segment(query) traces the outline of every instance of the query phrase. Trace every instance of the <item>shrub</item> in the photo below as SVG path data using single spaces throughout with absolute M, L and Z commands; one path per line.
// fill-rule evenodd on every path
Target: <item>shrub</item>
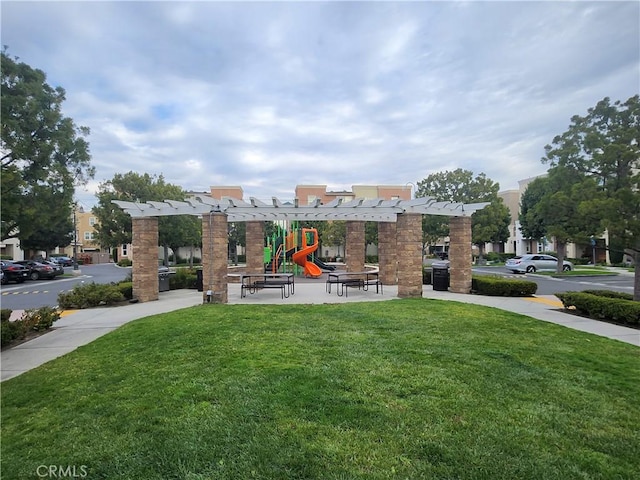
M 616 323 L 624 323 L 628 325 L 636 327 L 640 326 L 640 302 L 624 299 L 584 292 L 564 292 L 555 294 L 562 302 L 565 309 L 572 308 L 575 312 L 593 319 Z
M 126 282 L 121 282 L 117 285 L 120 292 L 121 292 L 125 299 L 129 300 L 133 298 L 132 289 L 132 285 L 133 287 L 132 281 L 124 281 Z
M 0 345 L 4 347 L 5 346 L 10 344 L 16 340 L 25 338 L 26 332 L 23 322 L 17 321 L 11 322 L 7 320 L 2 320 L 0 323 Z
M 431 285 L 432 283 L 432 268 L 430 267 L 423 267 L 422 272 L 422 281 L 423 285 Z
M 41 331 L 50 329 L 54 322 L 60 319 L 60 312 L 55 308 L 47 306 L 34 309 L 29 309 L 24 312 L 20 320 L 24 323 L 26 331 L 27 330 Z
M 1 309 L 0 312 L 0 321 L 8 321 L 10 318 L 12 311 L 11 309 Z
M 197 275 L 195 269 L 185 268 L 177 268 L 175 274 L 169 276 L 169 281 L 170 289 L 195 288 L 196 281 Z
M 608 290 L 584 290 L 583 293 L 587 293 L 598 296 L 609 298 L 616 298 L 628 300 L 633 300 L 633 295 L 625 292 L 620 292 Z
M 537 289 L 537 284 L 531 281 L 512 279 L 508 279 L 492 276 L 472 276 L 472 290 L 476 293 L 481 295 L 498 296 L 530 296 L 536 293 Z
M 130 259 L 126 258 L 121 258 L 117 263 L 118 266 L 123 267 L 129 267 L 132 265 L 132 261 Z
M 6 346 L 18 340 L 24 339 L 29 331 L 44 331 L 50 329 L 54 322 L 60 318 L 60 314 L 58 310 L 52 307 L 39 307 L 41 308 L 25 310 L 21 318 L 15 321 L 9 321 L 9 317 L 5 318 L 4 313 L 0 322 L 0 346 Z M 11 310 L 3 309 L 5 311 L 11 312 Z
M 125 297 L 116 284 L 100 284 L 91 283 L 77 285 L 70 291 L 59 294 L 58 301 L 60 308 L 67 309 L 81 309 L 113 304 L 124 301 Z

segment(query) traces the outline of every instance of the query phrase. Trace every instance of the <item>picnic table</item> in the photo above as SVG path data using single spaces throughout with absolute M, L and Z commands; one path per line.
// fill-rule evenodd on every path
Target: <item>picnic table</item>
M 247 291 L 251 294 L 263 289 L 280 289 L 282 298 L 287 298 L 295 293 L 295 278 L 293 273 L 239 273 L 241 288 L 241 298 L 246 297 Z
M 370 286 L 376 286 L 376 293 L 383 294 L 383 288 L 380 280 L 378 271 L 361 271 L 359 272 L 337 272 L 329 273 L 326 283 L 325 289 L 330 295 L 332 285 L 336 285 L 336 292 L 338 296 L 348 296 L 348 287 L 352 288 L 356 287 L 365 291 L 368 291 Z

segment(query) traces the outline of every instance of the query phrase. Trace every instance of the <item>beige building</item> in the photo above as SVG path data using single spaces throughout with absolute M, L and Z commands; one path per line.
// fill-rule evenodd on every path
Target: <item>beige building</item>
M 535 179 L 540 177 L 531 177 L 518 181 L 518 189 L 506 190 L 498 193 L 509 210 L 511 217 L 511 222 L 509 228 L 510 236 L 504 247 L 504 252 L 519 255 L 530 253 L 540 253 L 550 251 L 555 251 L 556 247 L 553 238 L 534 239 L 526 238 L 521 234 L 519 218 L 521 199 L 529 184 Z M 585 256 L 590 257 L 593 253 L 590 245 L 580 245 L 572 243 L 567 245 L 566 257 L 571 258 L 579 258 Z M 609 252 L 604 247 L 608 242 L 608 237 L 606 233 L 602 237 L 597 239 L 597 248 L 595 249 L 596 261 L 610 263 Z M 500 252 L 499 246 L 493 245 L 487 245 L 487 251 L 491 251 Z
M 403 186 L 391 185 L 353 185 L 351 191 L 347 190 L 336 190 L 338 191 L 327 190 L 327 185 L 297 185 L 295 191 L 295 197 L 303 204 L 311 204 L 319 198 L 322 204 L 327 204 L 334 200 L 339 199 L 345 201 L 349 201 L 357 198 L 372 199 L 379 198 L 387 200 L 410 200 L 412 197 L 411 187 L 407 185 Z

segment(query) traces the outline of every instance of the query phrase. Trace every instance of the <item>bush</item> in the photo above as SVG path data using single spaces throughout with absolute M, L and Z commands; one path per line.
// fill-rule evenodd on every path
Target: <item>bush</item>
M 11 309 L 1 309 L 0 312 L 0 321 L 8 321 L 10 318 L 12 311 Z
M 24 323 L 26 330 L 42 331 L 47 330 L 52 326 L 54 322 L 60 319 L 60 312 L 55 308 L 46 306 L 35 309 L 29 309 L 24 312 L 20 320 Z
M 431 285 L 432 283 L 432 268 L 430 267 L 423 267 L 422 272 L 422 281 L 423 285 Z
M 130 259 L 126 258 L 121 258 L 117 263 L 118 266 L 123 267 L 129 267 L 132 265 L 132 261 Z
M 12 322 L 9 318 L 11 310 L 3 309 L 2 318 L 0 322 L 0 346 L 6 346 L 25 338 L 28 332 L 33 331 L 44 331 L 50 329 L 54 322 L 60 318 L 60 314 L 58 310 L 52 307 L 41 307 L 41 308 L 26 310 L 20 319 Z M 9 316 L 5 316 L 5 311 L 9 312 Z
M 625 292 L 620 292 L 608 290 L 585 290 L 581 293 L 587 293 L 598 296 L 602 297 L 611 298 L 615 298 L 629 300 L 633 300 L 633 295 Z
M 563 292 L 555 294 L 562 302 L 565 309 L 573 309 L 575 312 L 593 319 L 616 323 L 621 323 L 636 327 L 640 327 L 640 302 L 590 293 L 582 292 Z
M 0 323 L 0 345 L 3 347 L 9 345 L 13 342 L 17 340 L 25 338 L 26 333 L 23 322 L 18 321 L 11 322 L 7 320 L 2 320 Z
M 197 275 L 195 269 L 185 268 L 177 268 L 175 274 L 169 276 L 169 284 L 171 290 L 187 288 L 187 289 L 196 288 L 196 283 Z
M 81 309 L 94 307 L 114 304 L 124 301 L 125 297 L 116 284 L 100 284 L 90 283 L 77 285 L 70 291 L 59 294 L 58 301 L 60 308 L 65 309 Z
M 531 281 L 511 279 L 506 279 L 493 276 L 472 276 L 472 291 L 480 295 L 499 296 L 530 296 L 536 293 L 537 289 L 537 284 Z
M 126 282 L 121 282 L 117 285 L 120 292 L 121 292 L 125 299 L 129 300 L 133 298 L 132 289 L 133 285 L 131 281 L 124 281 Z

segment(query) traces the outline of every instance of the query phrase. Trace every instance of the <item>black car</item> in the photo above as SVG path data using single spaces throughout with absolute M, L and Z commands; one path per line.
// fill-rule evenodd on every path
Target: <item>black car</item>
M 29 269 L 19 264 L 12 262 L 13 261 L 1 260 L 1 268 L 3 273 L 2 280 L 2 284 L 6 284 L 11 281 L 18 283 L 22 283 L 29 278 Z
M 21 260 L 14 263 L 20 264 L 26 267 L 29 271 L 28 276 L 31 280 L 37 280 L 43 278 L 48 279 L 52 279 L 57 276 L 57 272 L 51 266 L 32 260 Z
M 42 260 L 41 263 L 51 266 L 54 270 L 56 276 L 63 275 L 64 273 L 64 266 L 55 262 L 46 260 Z

